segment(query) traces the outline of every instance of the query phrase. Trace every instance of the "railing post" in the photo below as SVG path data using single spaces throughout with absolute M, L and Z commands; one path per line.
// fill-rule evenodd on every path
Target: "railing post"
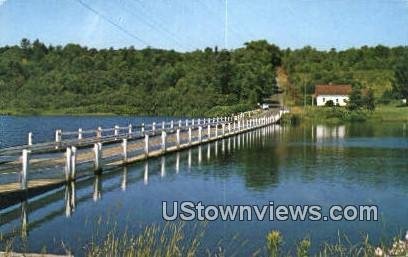
M 185 126 L 188 127 L 189 123 L 188 119 L 186 119 L 185 122 Z
M 181 128 L 182 124 L 182 121 L 180 119 L 178 123 L 178 128 Z
M 132 134 L 133 133 L 132 130 L 132 126 L 130 123 L 128 126 L 128 135 L 130 139 Z
M 79 128 L 78 131 L 78 140 L 81 140 L 83 137 L 82 132 L 83 134 L 83 132 L 82 128 Z
M 202 128 L 200 125 L 198 128 L 198 139 L 201 144 L 202 141 Z
M 66 149 L 66 153 L 65 155 L 66 159 L 65 170 L 65 177 L 66 181 L 70 181 L 70 177 L 72 172 L 71 170 L 71 166 L 72 162 L 71 159 L 72 155 L 72 151 L 71 147 L 67 147 Z
M 225 136 L 225 123 L 222 123 L 222 136 Z
M 23 149 L 22 151 L 22 155 L 21 159 L 22 163 L 21 177 L 20 178 L 21 186 L 20 186 L 22 190 L 26 190 L 27 188 L 28 182 L 27 173 L 28 175 L 29 163 L 29 152 L 27 149 Z
M 228 122 L 228 134 L 231 134 L 231 124 L 232 123 Z
M 95 143 L 94 146 L 94 158 L 95 156 L 94 163 L 94 169 L 95 173 L 97 173 L 101 171 L 102 167 L 101 159 L 102 155 L 102 144 L 100 143 Z
M 126 162 L 127 162 L 128 158 L 128 150 L 127 152 L 128 146 L 128 142 L 126 138 L 124 138 L 122 142 L 123 152 L 123 161 Z
M 56 130 L 55 135 L 55 141 L 56 143 L 60 143 L 62 139 L 62 131 L 60 130 Z
M 165 152 L 166 150 L 166 139 L 167 135 L 165 131 L 162 131 L 161 140 L 162 138 L 161 147 L 162 151 Z
M 29 132 L 28 135 L 28 145 L 31 146 L 32 144 L 32 132 Z
M 234 119 L 233 124 L 233 131 L 235 134 L 236 130 L 236 122 Z
M 152 131 L 153 135 L 156 135 L 156 124 L 154 121 L 152 124 Z
M 173 129 L 174 127 L 174 121 L 172 119 L 170 123 L 170 128 Z
M 195 122 L 193 118 L 192 120 L 192 126 L 196 125 L 195 124 Z
M 162 121 L 162 130 L 166 129 L 165 128 L 165 121 Z
M 77 148 L 75 146 L 71 146 L 71 173 L 70 178 L 71 180 L 75 180 L 76 178 L 76 158 Z
M 217 123 L 215 125 L 215 138 L 218 138 L 218 120 Z
M 114 127 L 114 134 L 116 140 L 117 138 L 117 137 L 119 134 L 119 127 L 120 126 L 116 125 Z
M 149 135 L 147 134 L 145 134 L 145 140 L 144 151 L 146 158 L 148 157 L 149 153 Z
M 188 144 L 191 145 L 192 141 L 192 130 L 190 126 L 188 129 Z
M 201 123 L 201 119 L 199 118 L 197 122 L 198 125 L 202 124 Z
M 141 125 L 141 136 L 143 136 L 145 132 L 145 125 L 143 122 Z
M 96 136 L 97 138 L 101 138 L 102 136 L 102 128 L 100 127 L 98 127 L 96 132 Z
M 176 132 L 176 141 L 177 149 L 181 148 L 180 147 L 180 128 L 178 128 Z

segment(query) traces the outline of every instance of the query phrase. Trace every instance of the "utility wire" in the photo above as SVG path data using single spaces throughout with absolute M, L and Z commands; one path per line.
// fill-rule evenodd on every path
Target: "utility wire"
M 106 21 L 116 28 L 130 37 L 144 44 L 145 45 L 149 45 L 148 43 L 139 37 L 132 33 L 115 22 L 108 17 L 99 12 L 81 0 L 75 0 L 79 3 L 84 7 L 90 11 Z
M 180 42 L 182 42 L 177 35 L 170 31 L 165 28 L 166 27 L 161 24 L 166 24 L 167 22 L 162 19 L 161 18 L 160 16 L 156 15 L 152 15 L 152 13 L 148 11 L 148 9 L 141 0 L 134 0 L 144 11 L 145 17 L 149 17 L 152 23 L 156 25 L 160 29 L 172 37 L 173 37 L 173 40 L 179 42 L 177 43 L 183 44 Z M 190 47 L 192 49 L 196 48 L 192 45 L 188 44 L 186 46 Z M 155 21 L 153 18 L 154 16 L 156 19 Z

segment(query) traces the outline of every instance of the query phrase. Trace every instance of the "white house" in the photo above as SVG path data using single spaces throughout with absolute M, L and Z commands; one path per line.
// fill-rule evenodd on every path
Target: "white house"
M 316 105 L 319 106 L 325 106 L 328 101 L 332 101 L 334 105 L 342 106 L 346 106 L 348 101 L 349 101 L 349 96 L 352 90 L 352 89 L 351 85 L 338 85 L 330 84 L 328 85 L 316 85 L 315 88 L 315 93 Z

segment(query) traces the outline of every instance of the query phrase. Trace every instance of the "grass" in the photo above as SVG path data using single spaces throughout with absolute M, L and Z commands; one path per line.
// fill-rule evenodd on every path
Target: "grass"
M 378 105 L 374 111 L 363 110 L 350 112 L 345 107 L 326 107 L 306 106 L 306 108 L 296 106 L 291 108 L 291 112 L 284 117 L 284 122 L 289 123 L 295 123 L 300 121 L 305 122 L 336 124 L 348 122 L 361 122 L 365 121 L 380 122 L 408 122 L 408 106 L 401 107 L 393 105 Z
M 186 229 L 185 223 L 168 223 L 163 226 L 152 225 L 146 226 L 144 230 L 137 235 L 133 235 L 127 232 L 119 233 L 115 228 L 105 236 L 99 235 L 99 233 L 94 234 L 93 239 L 89 243 L 84 246 L 77 247 L 85 250 L 85 256 L 90 257 L 177 257 L 185 256 L 190 257 L 201 256 L 216 257 L 231 256 L 226 254 L 222 244 L 212 251 L 208 249 L 204 251 L 201 246 L 205 229 L 205 224 L 200 224 L 194 227 L 193 231 Z M 360 242 L 353 243 L 345 236 L 338 235 L 337 243 L 324 243 L 315 248 L 314 253 L 311 253 L 311 248 L 313 244 L 312 240 L 308 237 L 303 238 L 296 243 L 288 250 L 283 250 L 285 244 L 284 237 L 280 231 L 273 230 L 265 235 L 265 246 L 255 251 L 251 256 L 288 257 L 358 257 L 387 256 L 397 256 L 404 257 L 408 256 L 408 239 L 402 240 L 400 236 L 394 238 L 391 242 L 378 245 L 371 244 L 368 236 L 363 237 Z M 12 253 L 12 243 L 6 242 L 5 257 Z M 66 248 L 66 254 L 69 255 L 77 249 L 72 252 Z M 233 256 L 241 256 L 238 250 Z M 47 253 L 44 249 L 41 253 Z M 234 238 L 231 240 L 238 240 Z

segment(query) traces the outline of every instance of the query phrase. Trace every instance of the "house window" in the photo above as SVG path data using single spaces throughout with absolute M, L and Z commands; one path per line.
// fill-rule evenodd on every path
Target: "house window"
M 325 98 L 323 97 L 322 101 L 323 99 L 323 102 L 325 102 Z
M 337 97 L 336 99 L 336 103 L 340 102 L 339 101 Z
M 347 101 L 347 99 L 343 99 L 343 102 L 346 103 Z

